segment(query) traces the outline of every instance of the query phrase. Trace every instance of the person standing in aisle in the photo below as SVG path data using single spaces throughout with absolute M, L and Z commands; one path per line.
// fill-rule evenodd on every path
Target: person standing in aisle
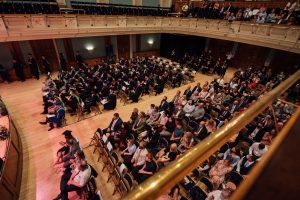
M 23 64 L 21 64 L 18 60 L 14 58 L 13 61 L 13 67 L 15 71 L 16 75 L 22 82 L 25 81 L 25 77 L 23 69 Z
M 28 62 L 30 69 L 32 75 L 38 80 L 39 80 L 39 71 L 37 63 L 35 59 L 35 57 L 34 59 L 31 53 L 29 53 L 28 56 Z

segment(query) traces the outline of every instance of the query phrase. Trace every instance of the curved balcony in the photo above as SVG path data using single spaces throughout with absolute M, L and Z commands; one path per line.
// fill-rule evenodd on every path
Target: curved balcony
M 1 160 L 0 171 L 0 193 L 1 199 L 19 199 L 19 195 L 21 186 L 22 175 L 23 161 L 23 155 L 22 144 L 20 136 L 16 125 L 13 121 L 10 116 L 6 114 L 6 111 L 3 111 L 3 103 L 0 96 L 0 128 L 6 127 L 7 131 L 7 137 L 2 132 L 0 140 L 0 156 Z M 5 115 L 2 116 L 3 112 Z
M 172 33 L 201 36 L 206 37 L 239 42 L 255 45 L 278 49 L 296 53 L 300 53 L 300 42 L 299 44 L 300 27 L 296 26 L 290 26 L 267 24 L 257 24 L 246 22 L 234 22 L 230 23 L 224 20 L 215 20 L 188 18 L 164 17 L 121 16 L 78 15 L 2 15 L 0 22 L 0 41 L 13 41 L 38 39 L 61 38 L 106 35 L 136 34 L 153 33 Z

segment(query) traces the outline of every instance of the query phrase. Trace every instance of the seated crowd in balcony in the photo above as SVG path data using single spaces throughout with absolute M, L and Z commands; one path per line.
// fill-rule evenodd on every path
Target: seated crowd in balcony
M 188 87 L 182 94 L 179 90 L 171 101 L 164 97 L 159 105 L 150 104 L 148 111 L 139 111 L 138 107 L 133 110 L 129 121 L 123 121 L 117 112 L 109 125 L 99 130 L 100 136 L 106 135 L 107 140 L 115 151 L 121 150 L 121 162 L 126 165 L 126 170 L 130 173 L 138 184 L 149 178 L 159 170 L 178 158 L 184 153 L 229 122 L 234 117 L 243 112 L 279 84 L 286 78 L 284 73 L 274 74 L 267 67 L 256 71 L 250 68 L 245 71 L 237 71 L 229 83 L 224 82 L 221 78 L 203 85 L 197 84 L 194 88 Z M 192 199 L 227 199 L 253 167 L 267 151 L 272 142 L 294 111 L 294 106 L 277 100 L 273 104 L 275 112 L 275 117 L 270 106 L 237 134 L 235 138 L 226 143 L 222 148 L 203 163 L 169 192 L 162 196 L 161 199 L 178 199 L 175 197 L 184 187 L 185 193 L 189 193 Z M 207 186 L 203 189 L 195 183 L 199 180 Z
M 184 11 L 185 16 L 189 17 L 193 17 L 215 19 L 224 19 L 230 22 L 235 21 L 249 21 L 259 23 L 269 23 L 282 24 L 295 25 L 299 25 L 300 20 L 299 14 L 300 14 L 298 10 L 296 10 L 297 3 L 295 1 L 287 4 L 285 8 L 273 8 L 273 9 L 265 7 L 255 8 L 251 6 L 251 4 L 247 7 L 242 8 L 231 6 L 230 2 L 226 7 L 225 3 L 220 4 L 219 2 L 215 2 L 203 3 L 201 7 L 191 8 L 185 12 Z
M 182 10 L 184 17 L 192 17 L 214 19 L 224 19 L 230 22 L 235 21 L 250 21 L 258 23 L 270 23 L 294 25 L 299 25 L 300 21 L 300 15 L 296 1 L 288 2 L 286 6 L 283 8 L 253 7 L 250 3 L 248 7 L 235 7 L 228 3 L 228 4 L 210 1 L 205 1 L 200 7 L 190 8 L 186 5 Z M 117 15 L 149 16 L 167 16 L 171 11 L 171 9 L 156 7 L 130 6 L 124 5 L 90 3 L 74 1 L 71 4 L 74 13 L 81 14 Z M 31 14 L 57 14 L 61 12 L 72 12 L 71 10 L 63 11 L 65 10 L 60 11 L 56 1 L 41 1 L 37 3 L 27 2 L 9 2 L 0 2 L 0 13 L 9 14 L 17 13 L 18 14 L 22 13 Z

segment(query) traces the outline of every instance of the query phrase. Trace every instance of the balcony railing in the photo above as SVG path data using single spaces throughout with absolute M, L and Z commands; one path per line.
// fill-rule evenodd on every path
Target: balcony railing
M 265 24 L 257 24 L 246 22 L 234 22 L 230 23 L 223 20 L 214 20 L 190 18 L 162 17 L 123 16 L 78 15 L 2 15 L 0 21 L 0 42 L 8 41 L 31 40 L 38 39 L 61 38 L 74 37 L 129 34 L 160 33 L 176 33 L 189 35 L 193 35 L 245 43 L 300 53 L 300 45 L 299 41 L 300 31 L 300 27 L 296 26 L 275 25 Z

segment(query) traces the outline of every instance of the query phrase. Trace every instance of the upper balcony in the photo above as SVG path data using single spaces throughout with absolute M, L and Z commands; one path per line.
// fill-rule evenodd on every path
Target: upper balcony
M 28 15 L 24 14 L 16 15 L 8 15 L 1 15 L 0 24 L 0 42 L 40 39 L 80 37 L 89 36 L 132 34 L 157 33 L 172 33 L 201 36 L 211 38 L 240 42 L 255 45 L 278 49 L 296 53 L 300 53 L 300 46 L 299 41 L 300 27 L 296 26 L 261 24 L 240 21 L 230 22 L 223 20 L 204 19 L 194 18 L 162 17 L 138 16 L 124 16 L 84 15 L 50 15 L 40 14 Z

